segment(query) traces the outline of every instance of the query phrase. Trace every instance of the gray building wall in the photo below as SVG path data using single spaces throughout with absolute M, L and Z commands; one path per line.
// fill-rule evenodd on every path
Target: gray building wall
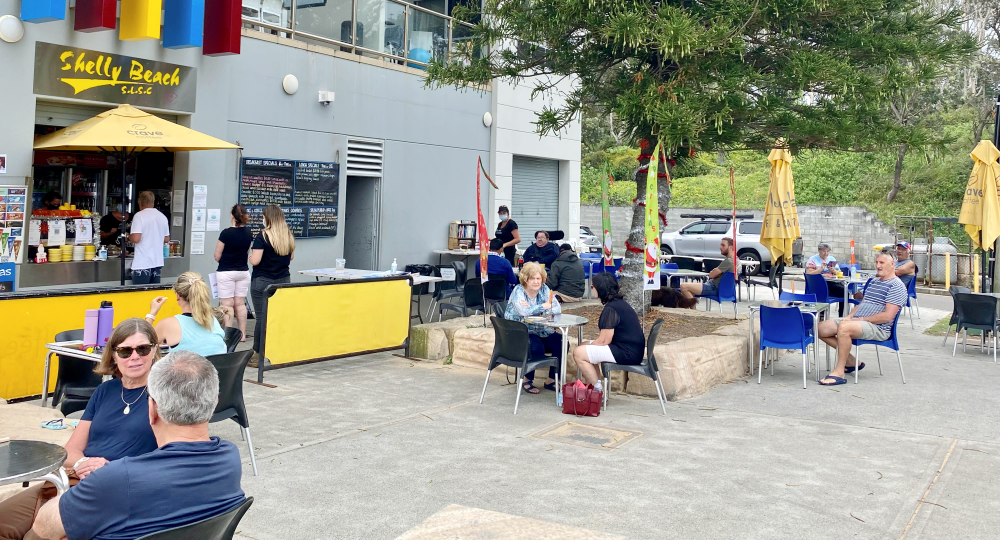
M 873 268 L 875 251 L 871 247 L 877 244 L 890 244 L 894 239 L 892 227 L 877 219 L 875 214 L 862 207 L 801 206 L 797 208 L 803 243 L 803 253 L 806 258 L 815 253 L 819 241 L 825 241 L 831 244 L 831 252 L 840 261 L 850 262 L 850 240 L 855 240 L 855 259 L 866 268 Z M 632 207 L 611 207 L 612 234 L 616 253 L 624 253 L 625 232 L 631 227 Z M 671 207 L 667 212 L 667 225 L 663 228 L 664 232 L 674 232 L 696 219 L 680 218 L 681 214 L 695 213 L 730 214 L 732 209 L 716 209 Z M 581 224 L 590 227 L 598 236 L 602 230 L 601 209 L 600 205 L 583 205 L 581 209 Z M 753 214 L 755 219 L 763 218 L 763 210 L 751 209 L 740 210 L 736 213 Z
M 449 221 L 475 218 L 475 159 L 480 156 L 489 171 L 490 130 L 482 124 L 482 114 L 491 110 L 491 93 L 485 90 L 424 89 L 425 78 L 417 73 L 388 69 L 370 59 L 282 40 L 257 32 L 245 32 L 241 56 L 203 57 L 200 49 L 164 50 L 158 41 L 119 42 L 117 31 L 86 33 L 72 31 L 72 8 L 66 21 L 26 25 L 26 35 L 18 44 L 0 43 L 0 101 L 3 105 L 0 153 L 8 154 L 8 173 L 0 177 L 0 185 L 21 184 L 31 175 L 32 145 L 36 96 L 32 92 L 35 40 L 196 67 L 198 80 L 196 113 L 189 115 L 176 113 L 180 124 L 243 146 L 242 156 L 340 162 L 341 170 L 338 235 L 331 238 L 299 239 L 292 267 L 293 281 L 298 270 L 331 266 L 343 254 L 344 206 L 346 199 L 346 142 L 348 137 L 384 139 L 380 267 L 386 269 L 395 257 L 401 265 L 437 261 L 431 250 L 446 248 Z M 224 229 L 228 223 L 228 210 L 238 200 L 238 151 L 208 151 L 175 154 L 175 187 L 189 183 L 209 185 L 208 208 L 222 208 Z M 190 268 L 205 275 L 217 268 L 212 254 L 219 232 L 206 232 L 205 254 L 190 256 Z M 283 92 L 280 80 L 289 73 L 298 77 L 299 91 L 291 97 Z M 0 15 L 19 13 L 19 1 L 0 0 Z M 327 107 L 318 103 L 318 90 L 335 91 L 335 101 Z M 189 229 L 183 240 L 186 253 L 190 246 Z M 482 200 L 488 202 L 488 190 L 484 188 Z M 21 265 L 19 274 L 31 269 Z

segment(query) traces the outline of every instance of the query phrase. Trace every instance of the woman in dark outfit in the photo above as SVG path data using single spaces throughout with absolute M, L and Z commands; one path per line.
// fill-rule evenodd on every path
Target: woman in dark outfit
M 262 321 L 266 320 L 266 312 L 264 308 L 264 292 L 268 285 L 290 283 L 290 263 L 294 258 L 295 241 L 292 233 L 289 229 L 283 211 L 277 205 L 268 205 L 263 212 L 264 228 L 255 238 L 251 247 L 250 264 L 254 266 L 252 273 L 251 288 L 251 297 L 255 312 L 255 331 L 253 344 L 254 356 L 248 365 L 256 368 L 260 350 L 260 341 L 262 329 Z
M 600 369 L 596 364 L 608 362 L 626 365 L 636 365 L 642 362 L 645 345 L 645 340 L 641 324 L 636 313 L 620 294 L 617 280 L 609 273 L 594 274 L 592 288 L 595 295 L 599 297 L 604 307 L 598 323 L 600 331 L 597 339 L 585 342 L 575 348 L 573 355 L 581 379 L 586 383 L 594 385 L 595 389 L 602 390 Z
M 500 222 L 494 236 L 503 241 L 503 246 L 502 251 L 506 259 L 514 266 L 517 264 L 516 245 L 521 241 L 517 223 L 509 217 L 510 213 L 507 206 L 501 205 L 498 210 Z

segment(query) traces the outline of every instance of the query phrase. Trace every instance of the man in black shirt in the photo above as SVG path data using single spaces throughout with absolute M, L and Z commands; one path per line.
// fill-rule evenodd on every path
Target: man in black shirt
M 108 245 L 117 244 L 119 236 L 121 223 L 123 219 L 127 219 L 127 213 L 124 217 L 117 208 L 109 214 L 101 218 L 99 225 L 101 241 L 101 245 Z

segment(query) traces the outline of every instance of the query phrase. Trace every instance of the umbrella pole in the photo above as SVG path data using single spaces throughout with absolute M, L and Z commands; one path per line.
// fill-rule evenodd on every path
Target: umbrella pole
M 998 95 L 995 103 L 994 120 L 994 129 L 993 140 L 994 146 L 1000 144 L 1000 95 Z M 991 282 L 990 289 L 993 292 L 997 292 L 996 265 L 995 259 L 991 267 L 990 278 Z M 996 240 L 991 248 L 995 257 L 1000 250 L 1000 244 Z M 984 282 L 984 287 L 980 290 L 986 291 L 985 284 L 986 275 L 985 272 L 983 276 Z M 986 251 L 985 246 L 983 246 L 984 256 L 984 260 Z
M 121 158 L 122 158 L 121 199 L 121 207 L 120 214 L 122 217 L 120 225 L 121 245 L 120 261 L 121 267 L 121 279 L 120 284 L 124 287 L 126 276 L 126 264 L 127 242 L 127 236 L 125 226 L 125 215 L 126 207 L 125 202 L 127 178 L 127 152 L 123 148 Z

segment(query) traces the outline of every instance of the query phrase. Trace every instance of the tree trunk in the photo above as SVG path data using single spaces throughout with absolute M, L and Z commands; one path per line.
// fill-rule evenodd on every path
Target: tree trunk
M 649 302 L 650 294 L 644 294 L 643 287 L 644 263 L 644 252 L 626 251 L 622 267 L 622 276 L 620 280 L 620 290 L 626 300 L 641 317 L 644 315 Z M 628 246 L 644 250 L 645 245 L 645 206 L 640 204 L 645 200 L 647 185 L 647 170 L 642 168 L 650 162 L 645 158 L 639 162 L 639 168 L 633 173 L 637 188 L 636 199 L 633 203 L 633 215 L 631 227 L 627 237 Z M 657 186 L 659 211 L 665 215 L 672 197 L 670 187 L 665 178 L 659 178 Z M 663 225 L 661 221 L 661 232 Z
M 905 156 L 908 149 L 907 143 L 901 143 L 898 149 L 897 159 L 894 171 L 894 177 L 893 186 L 887 196 L 887 203 L 892 203 L 896 197 L 901 188 L 901 175 Z

